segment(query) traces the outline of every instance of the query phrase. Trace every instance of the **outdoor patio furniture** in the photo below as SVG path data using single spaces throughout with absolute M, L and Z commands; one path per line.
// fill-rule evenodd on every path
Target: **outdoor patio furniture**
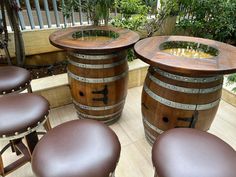
M 178 129 L 174 129 L 167 131 L 158 137 L 153 147 L 152 152 L 152 159 L 156 174 L 154 176 L 163 177 L 234 177 L 236 173 L 236 153 L 233 148 L 223 141 L 217 137 L 209 133 L 194 129 L 184 128 L 180 128 Z
M 120 143 L 115 133 L 109 128 L 105 125 L 97 121 L 91 120 L 73 120 L 60 125 L 54 128 L 45 135 L 40 141 L 37 145 L 33 153 L 32 160 L 32 167 L 34 174 L 38 177 L 64 177 L 68 176 L 73 177 L 81 176 L 86 177 L 109 177 L 113 176 L 120 154 Z
M 81 27 L 76 27 L 59 30 L 51 34 L 49 38 L 51 44 L 59 48 L 67 50 L 68 54 L 68 74 L 71 93 L 75 107 L 78 113 L 78 117 L 84 119 L 92 119 L 104 122 L 104 123 L 109 124 L 113 123 L 119 119 L 122 113 L 128 88 L 128 74 L 127 51 L 133 44 L 139 40 L 139 35 L 131 30 L 106 26 L 79 26 Z
M 21 92 L 26 89 L 29 91 L 27 92 L 32 92 L 31 86 L 30 83 L 31 79 L 30 72 L 27 70 L 20 67 L 12 66 L 4 66 L 0 67 L 0 95 L 10 94 L 11 93 L 17 93 Z
M 234 57 L 236 53 L 236 47 L 220 42 L 212 40 L 200 38 L 184 36 L 157 36 L 144 39 L 136 43 L 134 48 L 138 57 L 150 65 L 143 88 L 142 97 L 142 114 L 145 133 L 148 142 L 152 144 L 159 135 L 165 131 L 174 128 L 194 128 L 205 131 L 209 130 L 218 109 L 221 98 L 224 74 L 228 74 L 236 72 L 236 61 Z
M 0 152 L 0 176 L 4 176 L 12 172 L 21 166 L 30 161 L 32 152 L 33 152 L 34 148 L 38 141 L 37 131 L 39 127 L 43 125 L 47 131 L 51 129 L 48 119 L 49 109 L 49 105 L 48 101 L 41 96 L 36 95 L 31 93 L 23 93 L 21 94 L 7 95 L 0 98 L 0 141 L 10 141 L 10 143 L 5 146 Z M 12 151 L 18 155 L 22 154 L 23 156 L 16 161 L 9 165 L 4 168 L 4 163 L 2 157 L 3 153 L 10 147 L 12 147 Z M 22 142 L 23 137 L 26 140 L 27 146 Z

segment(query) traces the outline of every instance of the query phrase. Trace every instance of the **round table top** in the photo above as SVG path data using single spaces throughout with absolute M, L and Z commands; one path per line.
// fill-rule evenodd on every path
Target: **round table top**
M 236 47 L 220 42 L 212 40 L 200 38 L 181 36 L 155 36 L 157 37 L 152 37 L 144 39 L 136 43 L 134 47 L 135 52 L 137 56 L 145 62 L 151 65 L 170 72 L 187 75 L 198 76 L 205 76 L 212 75 L 227 74 L 231 73 L 236 72 Z M 182 41 L 186 42 L 195 43 L 199 45 L 210 46 L 208 47 L 212 48 L 217 51 L 217 55 L 210 58 L 190 58 L 182 56 L 178 56 L 164 52 L 160 46 L 167 42 L 171 41 L 178 42 L 182 42 Z
M 59 30 L 51 34 L 49 38 L 51 44 L 59 48 L 65 49 L 68 50 L 75 50 L 82 53 L 93 53 L 108 52 L 108 53 L 125 49 L 130 47 L 134 44 L 139 40 L 139 35 L 136 33 L 130 30 L 121 28 L 117 28 L 109 26 L 82 26 L 78 27 L 73 27 Z M 78 40 L 72 36 L 77 32 L 81 32 L 81 34 L 85 32 L 86 30 L 89 31 L 99 30 L 102 31 L 109 31 L 113 32 L 117 34 L 117 38 L 112 38 L 108 40 L 104 40 L 100 41 L 99 40 L 89 41 Z

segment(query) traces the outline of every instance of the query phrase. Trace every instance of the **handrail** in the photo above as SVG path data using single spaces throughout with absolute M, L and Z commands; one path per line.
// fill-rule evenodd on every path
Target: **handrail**
M 83 0 L 78 0 L 79 7 L 78 7 L 76 11 L 72 8 L 72 13 L 70 18 L 65 18 L 67 17 L 63 16 L 62 7 L 65 1 L 66 0 L 16 0 L 16 3 L 21 10 L 18 11 L 18 15 L 19 23 L 21 31 L 42 29 L 59 28 L 63 28 L 69 26 L 82 25 L 91 24 L 91 19 L 89 19 L 89 12 L 88 10 L 84 10 L 81 6 L 83 2 L 81 1 Z M 8 28 L 9 32 L 12 31 L 10 21 L 7 20 Z M 117 13 L 117 9 L 114 9 L 114 14 L 116 17 Z M 1 21 L 1 17 L 0 15 L 0 19 Z
M 18 15 L 20 27 L 22 31 L 28 30 L 45 29 L 60 27 L 65 28 L 63 27 L 79 25 L 88 24 L 87 17 L 85 20 L 84 15 L 89 12 L 83 11 L 81 7 L 78 8 L 78 12 L 75 12 L 73 8 L 72 10 L 72 14 L 71 18 L 67 18 L 63 15 L 62 10 L 62 6 L 64 2 L 64 0 L 16 0 L 16 2 L 20 10 L 18 11 Z M 8 30 L 11 31 L 11 26 L 9 21 L 7 21 L 8 26 Z M 81 5 L 81 0 L 79 0 L 79 4 Z M 0 19 L 1 21 L 1 17 L 0 15 Z

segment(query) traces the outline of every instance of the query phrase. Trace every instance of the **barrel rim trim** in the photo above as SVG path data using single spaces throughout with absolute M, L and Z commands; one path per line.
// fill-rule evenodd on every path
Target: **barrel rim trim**
M 124 64 L 126 61 L 126 59 L 123 59 L 117 62 L 115 62 L 108 64 L 89 64 L 79 63 L 74 61 L 70 59 L 68 59 L 68 62 L 72 65 L 80 68 L 93 69 L 106 69 L 111 68 Z
M 122 109 L 120 109 L 120 110 L 114 113 L 106 115 L 99 116 L 93 115 L 85 114 L 81 112 L 77 111 L 77 113 L 79 116 L 83 116 L 84 118 L 93 119 L 105 119 L 115 116 L 119 114 L 122 114 L 120 113 L 124 110 Z
M 154 131 L 159 134 L 165 133 L 164 132 L 164 131 L 160 129 L 157 127 L 156 127 L 152 124 L 143 116 L 143 123 L 145 124 Z
M 102 111 L 112 109 L 116 107 L 120 106 L 125 103 L 125 97 L 123 100 L 114 105 L 106 106 L 96 106 L 98 107 L 85 105 L 79 103 L 75 100 L 73 98 L 73 103 L 77 106 L 82 109 L 89 110 L 98 111 Z
M 220 101 L 220 98 L 217 100 L 213 102 L 206 104 L 197 105 L 193 104 L 187 104 L 175 102 L 162 97 L 157 95 L 144 84 L 143 90 L 153 99 L 166 106 L 178 109 L 187 110 L 192 110 L 190 111 L 199 110 L 207 110 L 212 108 L 218 105 Z
M 124 72 L 122 74 L 111 77 L 101 78 L 88 78 L 79 76 L 74 74 L 70 71 L 68 70 L 67 72 L 70 77 L 78 81 L 88 83 L 107 83 L 116 81 L 126 76 L 127 74 L 128 76 L 128 72 L 127 70 Z
M 151 80 L 156 84 L 160 86 L 171 90 L 174 91 L 186 93 L 195 94 L 199 93 L 200 94 L 205 94 L 214 92 L 219 90 L 222 89 L 223 84 L 221 84 L 211 88 L 200 88 L 198 89 L 194 88 L 190 88 L 182 87 L 170 84 L 162 81 L 155 77 L 149 73 L 147 75 L 149 78 Z
M 219 75 L 211 77 L 190 77 L 178 75 L 167 72 L 156 67 L 151 67 L 155 70 L 154 71 L 167 78 L 179 81 L 181 81 L 193 83 L 207 83 L 217 81 L 221 79 L 223 79 L 223 75 Z
M 104 60 L 111 59 L 117 57 L 126 57 L 126 52 L 124 52 L 126 51 L 117 53 L 105 54 L 95 54 L 91 55 L 87 54 L 83 54 L 76 52 L 71 52 L 73 51 L 69 52 L 68 50 L 68 54 L 79 59 L 84 60 Z

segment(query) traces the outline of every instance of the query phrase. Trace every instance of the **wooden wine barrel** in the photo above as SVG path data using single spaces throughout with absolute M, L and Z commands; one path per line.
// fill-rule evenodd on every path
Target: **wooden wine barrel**
M 126 58 L 126 51 L 103 55 L 91 55 L 79 54 L 75 52 L 69 52 L 69 58 L 68 73 L 71 92 L 76 109 L 80 118 L 89 119 L 93 119 L 101 121 L 108 124 L 113 122 L 117 120 L 121 115 L 125 101 L 127 93 L 128 73 L 128 66 Z
M 221 96 L 223 79 L 223 75 L 236 72 L 236 47 L 216 41 L 206 39 L 182 36 L 160 36 L 143 39 L 134 45 L 135 52 L 139 58 L 150 65 L 150 67 L 144 85 L 142 95 L 142 111 L 145 134 L 149 143 L 153 144 L 158 135 L 169 129 L 181 127 L 201 129 L 205 131 L 209 129 L 213 121 L 218 108 Z
M 150 67 L 144 84 L 142 96 L 142 110 L 143 122 L 145 129 L 145 133 L 148 140 L 153 143 L 158 135 L 169 129 L 181 127 L 190 128 L 196 128 L 205 131 L 209 129 L 217 111 L 220 102 L 223 80 L 223 76 L 203 77 L 189 77 L 173 74 L 155 67 Z
M 76 27 L 60 30 L 50 35 L 50 41 L 54 46 L 68 50 L 68 72 L 69 80 L 73 101 L 78 113 L 79 118 L 86 119 L 94 119 L 105 123 L 110 124 L 118 120 L 121 115 L 124 105 L 127 93 L 128 71 L 128 67 L 126 58 L 127 54 L 127 49 L 133 46 L 133 44 L 139 40 L 139 35 L 136 33 L 126 29 L 116 28 L 108 26 L 102 26 L 98 27 L 94 26 L 86 26 L 82 27 Z

